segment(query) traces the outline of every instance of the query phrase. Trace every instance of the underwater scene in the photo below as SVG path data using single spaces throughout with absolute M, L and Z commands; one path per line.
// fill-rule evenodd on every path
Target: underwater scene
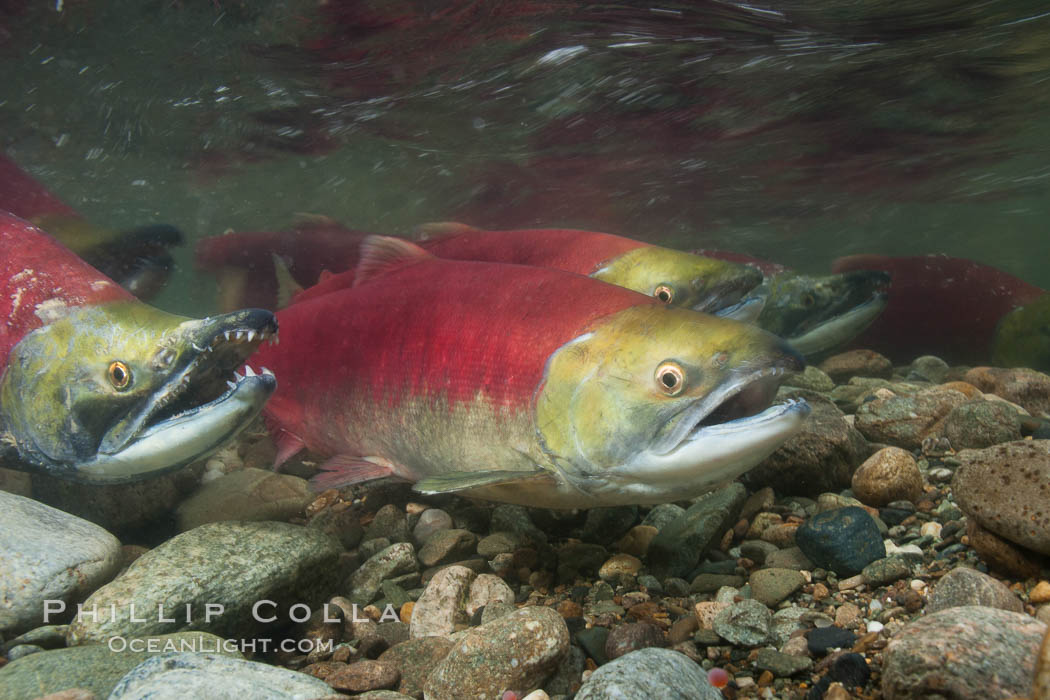
M 557 0 L 0 0 L 0 700 L 177 698 L 598 700 L 604 698 L 1050 700 L 1050 9 L 1026 0 L 584 2 Z

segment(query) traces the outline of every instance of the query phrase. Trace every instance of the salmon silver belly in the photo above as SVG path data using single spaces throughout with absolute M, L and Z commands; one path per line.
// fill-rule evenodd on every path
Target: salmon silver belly
M 269 371 L 242 377 L 234 373 L 248 355 L 276 333 L 276 320 L 271 312 L 249 309 L 204 319 L 193 319 L 164 312 L 141 302 L 36 227 L 12 215 L 0 211 L 0 371 L 0 465 L 84 483 L 119 483 L 150 478 L 201 459 L 233 438 L 256 417 L 277 383 Z
M 271 367 L 281 384 L 264 410 L 278 443 L 278 463 L 305 447 L 329 459 L 313 483 L 320 490 L 393 474 L 414 482 L 417 492 L 462 494 L 491 500 L 555 508 L 567 508 L 667 502 L 701 494 L 746 472 L 798 431 L 810 409 L 803 400 L 771 405 L 785 371 L 801 369 L 802 360 L 784 341 L 753 326 L 667 305 L 655 298 L 582 276 L 546 268 L 440 259 L 404 240 L 376 237 L 365 241 L 354 285 L 295 304 L 277 313 L 284 342 L 259 349 L 249 364 Z

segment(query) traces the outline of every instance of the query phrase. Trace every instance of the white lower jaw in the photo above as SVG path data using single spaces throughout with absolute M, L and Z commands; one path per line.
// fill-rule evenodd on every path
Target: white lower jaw
M 803 399 L 776 405 L 757 415 L 703 428 L 688 437 L 681 446 L 666 454 L 641 453 L 629 463 L 601 472 L 586 489 L 602 505 L 631 504 L 653 504 L 687 499 L 700 495 L 732 480 L 754 467 L 800 430 L 811 409 Z
M 804 334 L 786 339 L 795 349 L 805 357 L 811 357 L 836 348 L 854 338 L 877 318 L 887 304 L 886 299 L 879 297 L 860 305 L 842 315 L 821 324 Z
M 116 483 L 144 479 L 203 458 L 220 447 L 246 427 L 259 413 L 277 385 L 272 375 L 257 375 L 241 379 L 233 389 L 218 399 L 184 415 L 174 417 L 148 429 L 124 449 L 112 454 L 99 453 L 89 462 L 77 466 L 76 473 L 78 477 L 91 481 Z

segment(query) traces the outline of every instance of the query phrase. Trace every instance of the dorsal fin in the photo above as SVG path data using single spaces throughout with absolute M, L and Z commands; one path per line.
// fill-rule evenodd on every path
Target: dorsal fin
M 462 233 L 475 233 L 482 230 L 478 228 L 464 223 L 446 221 L 444 222 L 433 222 L 421 224 L 415 228 L 415 240 L 422 241 L 426 241 Z
M 295 280 L 290 271 L 285 259 L 275 253 L 271 253 L 277 284 L 277 308 L 280 309 L 286 307 L 294 296 L 303 291 L 303 287 Z
M 360 259 L 355 272 L 354 286 L 358 285 L 406 265 L 435 257 L 428 252 L 412 242 L 399 238 L 375 235 L 370 235 L 361 243 Z

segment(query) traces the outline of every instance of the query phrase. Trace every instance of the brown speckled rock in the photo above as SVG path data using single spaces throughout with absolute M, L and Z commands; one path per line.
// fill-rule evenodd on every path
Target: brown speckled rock
M 943 421 L 950 411 L 967 400 L 965 395 L 957 391 L 935 387 L 910 395 L 902 395 L 875 399 L 860 405 L 856 412 L 855 426 L 868 440 L 912 450 L 920 447 L 924 438 L 940 433 Z
M 400 671 L 400 683 L 398 692 L 415 697 L 421 697 L 426 679 L 438 663 L 445 658 L 453 646 L 453 642 L 445 637 L 432 636 L 409 640 L 393 646 L 380 655 L 379 660 L 389 662 Z
M 623 624 L 616 627 L 609 633 L 605 647 L 606 657 L 611 660 L 640 649 L 652 647 L 667 647 L 667 641 L 662 630 L 654 625 L 644 622 Z
M 1050 412 L 1050 376 L 1034 370 L 1023 368 L 1015 368 L 975 367 L 966 373 L 964 380 L 978 387 L 982 392 L 991 393 L 1021 406 L 1034 415 L 1040 412 Z
M 906 500 L 914 503 L 919 501 L 923 494 L 922 476 L 914 458 L 908 451 L 895 447 L 887 447 L 878 451 L 859 466 L 852 478 L 852 489 L 856 498 L 865 504 L 880 507 L 897 500 Z
M 474 571 L 462 566 L 454 565 L 440 570 L 434 575 L 413 607 L 410 631 L 411 638 L 431 636 L 447 636 L 455 631 L 457 623 L 467 623 L 467 616 L 465 606 L 468 598 L 470 586 L 476 575 Z
M 325 678 L 326 682 L 335 689 L 352 691 L 356 693 L 381 689 L 388 689 L 397 685 L 401 675 L 392 661 L 385 661 L 364 659 L 357 661 L 339 669 Z
M 1027 615 L 979 606 L 962 606 L 949 609 L 920 618 L 903 629 L 890 640 L 883 658 L 882 692 L 887 700 L 906 700 L 936 697 L 952 698 L 956 700 L 990 700 L 1028 695 L 1031 691 L 1036 656 L 1047 626 Z
M 928 596 L 926 610 L 928 614 L 949 608 L 967 605 L 980 605 L 1020 613 L 1024 611 L 1024 606 L 1020 598 L 1003 583 L 988 575 L 970 568 L 959 567 L 950 571 L 934 585 Z
M 952 484 L 952 492 L 959 507 L 982 527 L 1014 543 L 1044 554 L 1050 554 L 1050 440 L 1010 442 L 981 450 L 963 450 L 957 456 L 962 463 L 956 471 Z
M 553 609 L 530 606 L 468 631 L 429 676 L 424 686 L 425 696 L 436 698 L 499 697 L 504 690 L 513 690 L 523 694 L 536 688 L 554 671 L 569 648 L 569 635 L 565 622 Z
M 1006 402 L 978 399 L 966 402 L 954 408 L 945 419 L 943 433 L 954 449 L 979 449 L 1002 443 L 1021 439 L 1021 419 L 1017 410 Z
M 893 368 L 892 362 L 884 356 L 871 350 L 863 349 L 857 349 L 831 356 L 820 363 L 819 368 L 825 373 L 837 384 L 845 383 L 853 376 L 882 378 L 887 379 L 891 377 Z
M 854 470 L 869 454 L 869 448 L 862 435 L 847 422 L 843 413 L 830 400 L 814 392 L 790 391 L 779 394 L 783 398 L 805 397 L 813 410 L 800 431 L 765 460 L 742 477 L 742 481 L 752 489 L 772 486 L 778 493 L 807 496 L 814 496 L 825 491 L 836 491 L 848 485 Z
M 990 568 L 998 573 L 1022 579 L 1034 577 L 1039 574 L 1040 564 L 1034 553 L 1011 543 L 977 524 L 974 519 L 968 518 L 966 534 L 971 547 Z

